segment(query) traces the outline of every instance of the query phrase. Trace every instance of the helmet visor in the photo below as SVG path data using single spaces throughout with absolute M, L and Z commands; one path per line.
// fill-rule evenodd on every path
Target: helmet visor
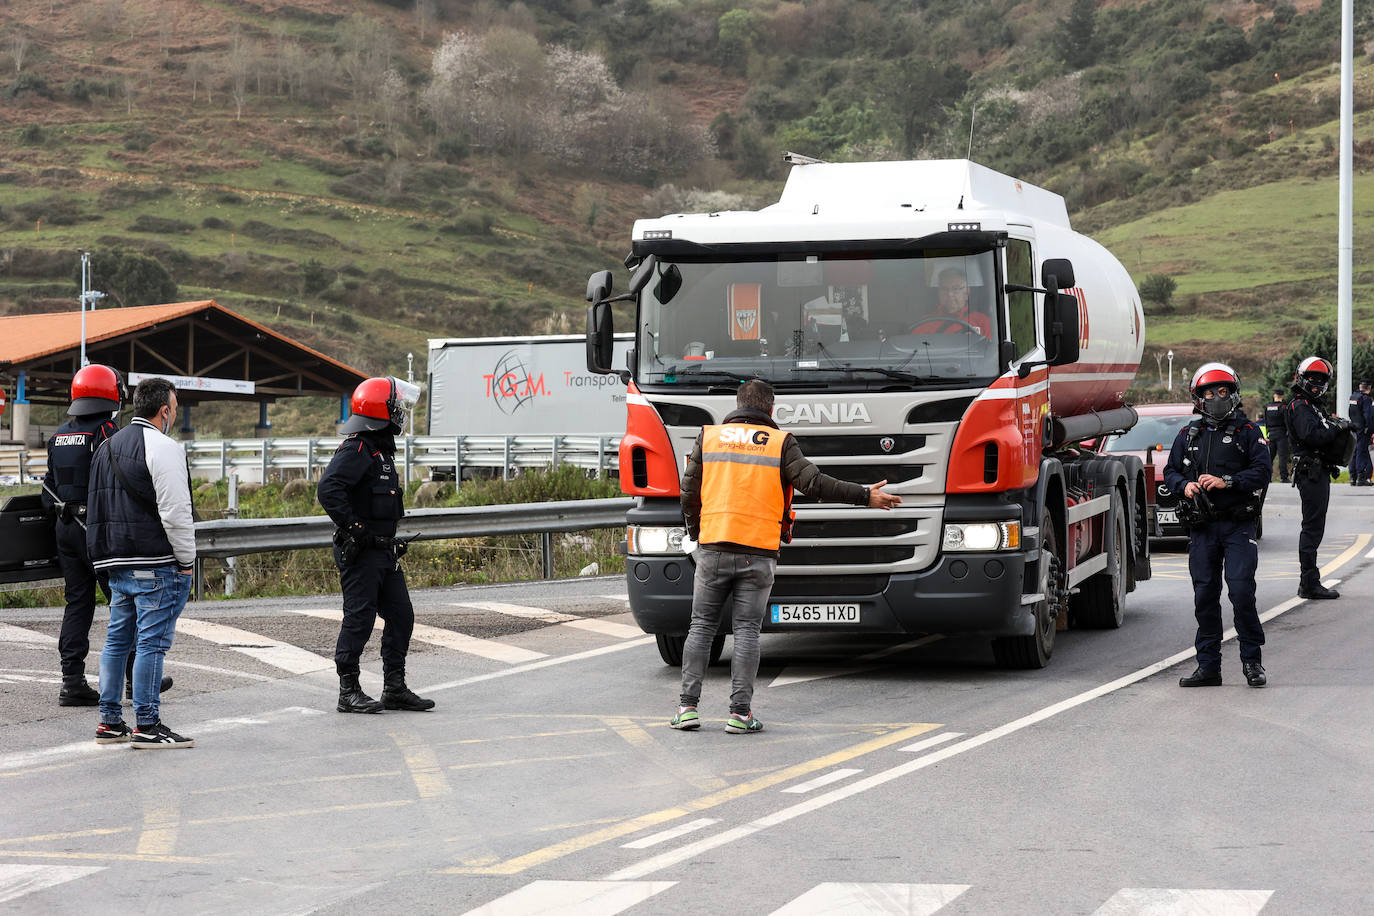
M 412 383 L 391 377 L 393 395 L 387 403 L 390 420 L 397 432 L 404 431 L 408 422 L 410 412 L 418 402 L 421 390 L 419 386 Z

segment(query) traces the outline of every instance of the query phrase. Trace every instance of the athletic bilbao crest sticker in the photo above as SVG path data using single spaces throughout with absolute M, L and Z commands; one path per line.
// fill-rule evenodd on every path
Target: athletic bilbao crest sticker
M 732 283 L 729 289 L 729 317 L 730 323 L 729 332 L 731 340 L 758 340 L 761 286 L 756 283 Z

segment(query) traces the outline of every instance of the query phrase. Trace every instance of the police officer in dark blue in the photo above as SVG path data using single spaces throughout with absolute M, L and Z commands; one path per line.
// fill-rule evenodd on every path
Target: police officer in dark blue
M 1168 487 L 1180 495 L 1180 511 L 1190 522 L 1189 569 L 1194 588 L 1195 614 L 1198 626 L 1195 641 L 1197 670 L 1179 681 L 1181 687 L 1221 686 L 1222 611 L 1220 603 L 1223 581 L 1228 588 L 1239 642 L 1243 673 L 1250 687 L 1263 687 L 1268 680 L 1260 658 L 1265 636 L 1257 613 L 1255 576 L 1258 556 L 1255 526 L 1263 491 L 1270 477 L 1270 456 L 1260 431 L 1240 410 L 1240 382 L 1235 372 L 1223 363 L 1209 363 L 1196 370 L 1190 386 L 1196 411 L 1202 415 L 1177 434 L 1163 476 Z
M 88 558 L 85 519 L 92 456 L 96 449 L 119 430 L 114 418 L 127 394 L 120 373 L 106 365 L 90 364 L 77 371 L 73 377 L 68 415 L 72 418 L 56 430 L 47 444 L 47 470 L 43 482 L 42 500 L 45 508 L 56 513 L 56 539 L 59 566 L 63 572 L 65 607 L 58 641 L 62 678 L 58 698 L 59 706 L 93 706 L 99 703 L 99 693 L 86 682 L 84 668 L 89 651 L 89 634 L 93 619 L 97 586 L 109 600 L 110 594 L 105 575 L 96 572 Z M 162 690 L 171 688 L 171 678 L 163 677 Z M 127 664 L 131 671 L 134 657 L 131 652 Z
M 1285 407 L 1282 390 L 1274 390 L 1272 401 L 1264 407 L 1264 419 L 1266 434 L 1271 453 L 1271 458 L 1278 464 L 1280 482 L 1289 483 L 1290 473 L 1291 446 L 1286 423 Z
M 343 600 L 343 618 L 336 646 L 335 659 L 340 685 L 337 711 L 348 713 L 376 713 L 384 709 L 423 711 L 435 707 L 435 701 L 419 697 L 405 685 L 405 664 L 415 616 L 400 562 L 406 544 L 396 539 L 397 523 L 404 515 L 403 488 L 395 466 L 395 434 L 403 431 L 408 412 L 418 398 L 419 388 L 395 378 L 369 378 L 356 388 L 351 399 L 351 416 L 344 427 L 345 437 L 316 488 L 318 501 L 337 526 L 333 559 L 340 571 Z M 379 615 L 385 623 L 381 639 L 384 685 L 380 703 L 361 689 L 359 661 Z
M 1371 486 L 1371 458 L 1369 449 L 1372 431 L 1368 422 L 1374 403 L 1369 395 L 1370 383 L 1368 379 L 1360 379 L 1356 390 L 1350 396 L 1348 406 L 1348 417 L 1356 439 L 1355 451 L 1349 466 L 1349 481 L 1351 486 Z
M 1340 593 L 1322 585 L 1316 561 L 1317 551 L 1323 538 L 1330 493 L 1330 482 L 1339 474 L 1339 467 L 1330 461 L 1329 451 L 1337 438 L 1346 435 L 1346 421 L 1329 416 L 1321 400 L 1329 386 L 1333 372 L 1332 364 L 1324 358 L 1313 356 L 1305 359 L 1298 366 L 1292 387 L 1293 396 L 1288 403 L 1287 422 L 1295 456 L 1294 483 L 1300 494 L 1302 517 L 1298 546 L 1300 567 L 1299 596 L 1308 599 L 1336 599 Z

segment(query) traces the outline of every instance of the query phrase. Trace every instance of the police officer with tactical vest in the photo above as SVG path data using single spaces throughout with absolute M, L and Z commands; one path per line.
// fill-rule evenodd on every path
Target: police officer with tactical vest
M 1333 376 L 1333 365 L 1322 357 L 1310 356 L 1300 363 L 1295 374 L 1286 417 L 1295 456 L 1294 483 L 1301 497 L 1302 519 L 1298 545 L 1300 567 L 1299 596 L 1308 599 L 1332 599 L 1340 597 L 1338 592 L 1322 585 L 1316 561 L 1317 551 L 1323 538 L 1330 493 L 1330 484 L 1343 464 L 1333 452 L 1350 437 L 1348 421 L 1328 415 L 1321 401 Z
M 1195 672 L 1179 680 L 1182 687 L 1220 686 L 1222 682 L 1221 665 L 1222 612 L 1220 602 L 1223 582 L 1227 585 L 1238 635 L 1243 674 L 1251 687 L 1263 687 L 1268 680 L 1260 659 L 1264 636 L 1256 605 L 1257 548 L 1255 522 L 1270 474 L 1270 456 L 1260 431 L 1240 410 L 1240 382 L 1235 372 L 1223 363 L 1209 363 L 1196 370 L 1190 386 L 1195 409 L 1202 417 L 1191 422 L 1175 439 L 1164 474 L 1166 486 L 1181 496 L 1179 510 L 1190 526 L 1189 569 L 1193 584 L 1197 625 L 1195 644 L 1197 664 Z
M 1370 396 L 1370 383 L 1368 379 L 1360 379 L 1355 390 L 1350 396 L 1348 404 L 1348 416 L 1351 430 L 1355 433 L 1356 441 L 1353 457 L 1348 467 L 1350 486 L 1370 486 L 1372 466 L 1369 448 L 1373 429 L 1370 428 L 1369 421 L 1374 404 Z
M 1282 391 L 1274 390 L 1271 403 L 1264 406 L 1264 423 L 1272 459 L 1278 464 L 1279 478 L 1282 483 L 1288 483 L 1290 474 L 1291 447 L 1286 422 L 1286 414 Z
M 65 606 L 58 642 L 62 679 L 58 700 L 60 706 L 93 706 L 99 703 L 99 693 L 87 683 L 83 669 L 89 650 L 89 634 L 94 614 L 96 587 L 102 589 L 108 601 L 110 593 L 105 575 L 96 573 L 88 556 L 85 517 L 93 452 L 118 431 L 114 418 L 125 399 L 125 386 L 118 372 L 106 365 L 90 364 L 76 372 L 71 383 L 71 403 L 67 413 L 72 419 L 60 426 L 47 443 L 47 470 L 43 482 L 42 498 L 45 508 L 56 512 L 56 540 L 59 565 L 63 573 Z M 171 687 L 171 678 L 163 677 L 162 691 Z M 128 655 L 127 670 L 132 671 L 134 655 Z M 125 681 L 132 686 L 131 673 Z
M 377 713 L 384 709 L 418 711 L 433 709 L 435 701 L 417 696 L 405 684 L 405 664 L 415 616 L 400 562 L 407 545 L 396 538 L 397 522 L 404 516 L 403 489 L 395 464 L 395 434 L 403 431 L 408 413 L 418 399 L 419 387 L 395 378 L 369 378 L 356 388 L 351 399 L 351 416 L 342 430 L 347 433 L 316 488 L 318 501 L 336 525 L 334 559 L 340 572 L 343 597 L 343 618 L 336 646 L 335 659 L 340 685 L 337 711 L 347 713 Z M 360 659 L 378 615 L 385 621 L 381 642 L 384 684 L 380 702 L 366 695 L 360 685 Z
M 687 535 L 701 544 L 696 551 L 691 624 L 683 649 L 679 706 L 669 725 L 683 731 L 701 727 L 697 707 L 714 637 L 726 617 L 732 622 L 734 638 L 731 666 L 732 692 L 725 732 L 750 735 L 764 729 L 750 708 L 759 661 L 758 637 L 774 578 L 780 543 L 790 540 L 793 487 L 824 502 L 856 504 L 887 510 L 901 503 L 901 497 L 883 492 L 885 480 L 868 487 L 827 476 L 805 457 L 794 436 L 781 431 L 771 416 L 775 398 L 769 383 L 757 378 L 743 383 L 737 393 L 737 409 L 725 417 L 722 425 L 704 427 L 688 460 L 680 493 Z

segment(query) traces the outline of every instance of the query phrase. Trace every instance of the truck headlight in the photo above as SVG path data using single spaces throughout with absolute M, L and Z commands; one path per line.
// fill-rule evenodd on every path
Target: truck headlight
M 627 530 L 627 549 L 629 555 L 684 555 L 683 541 L 686 536 L 685 527 L 667 527 L 629 526 Z
M 1020 549 L 1020 523 L 1015 521 L 998 521 L 1000 522 L 947 523 L 943 528 L 942 550 L 947 552 L 972 551 L 978 552 Z

